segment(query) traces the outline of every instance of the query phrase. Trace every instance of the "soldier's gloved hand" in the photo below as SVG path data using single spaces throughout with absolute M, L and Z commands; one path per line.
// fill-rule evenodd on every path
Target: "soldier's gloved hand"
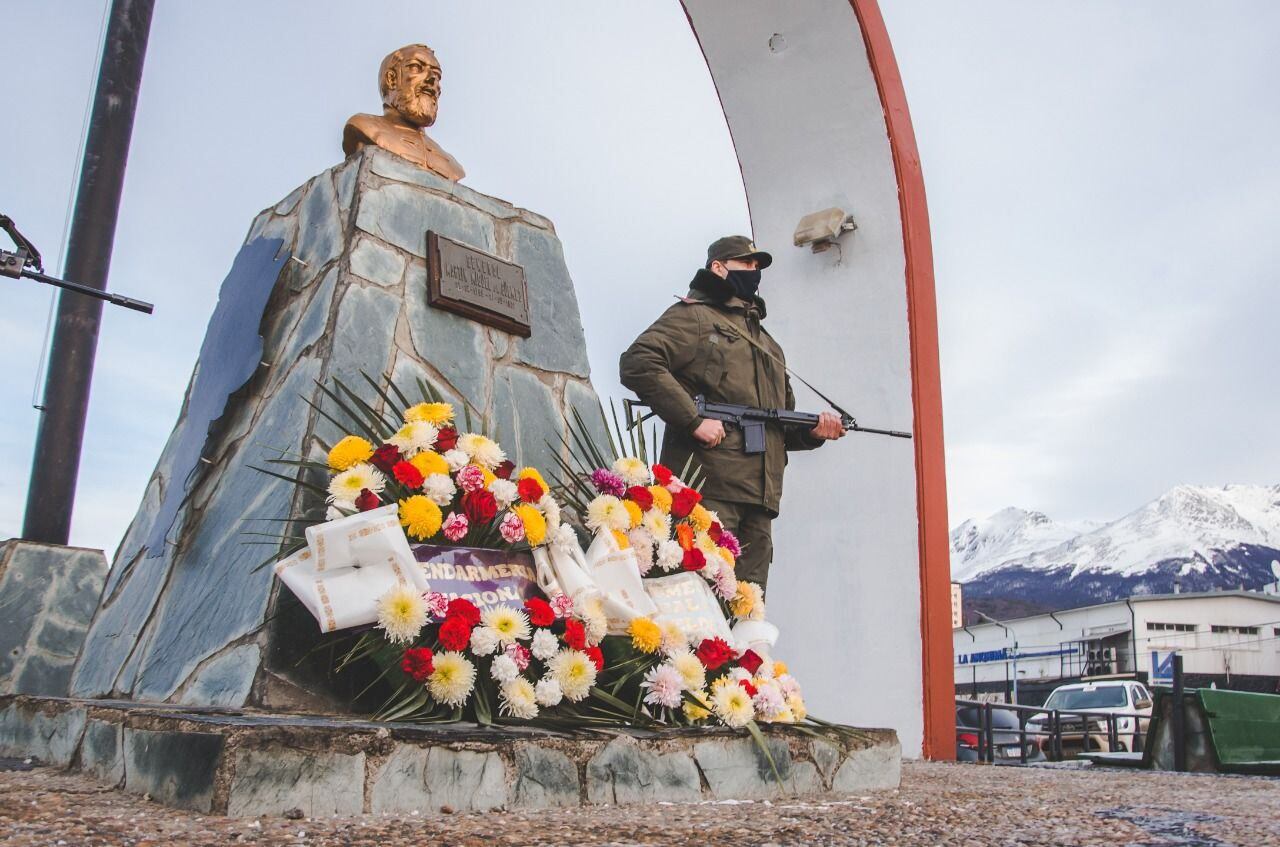
M 704 419 L 691 434 L 702 446 L 709 448 L 715 447 L 725 438 L 725 430 L 722 422 L 714 419 Z
M 846 435 L 840 417 L 830 412 L 822 412 L 819 417 L 819 422 L 809 433 L 813 437 L 825 440 L 836 440 Z

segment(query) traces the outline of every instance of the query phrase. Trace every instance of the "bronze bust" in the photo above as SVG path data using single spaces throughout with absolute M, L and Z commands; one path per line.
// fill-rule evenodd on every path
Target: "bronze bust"
M 459 163 L 426 135 L 422 128 L 434 125 L 441 91 L 441 68 L 432 50 L 425 45 L 413 44 L 401 48 L 384 57 L 379 70 L 379 86 L 384 106 L 384 115 L 356 114 L 344 126 L 342 148 L 347 157 L 369 144 L 379 147 L 450 180 L 457 181 L 466 175 Z

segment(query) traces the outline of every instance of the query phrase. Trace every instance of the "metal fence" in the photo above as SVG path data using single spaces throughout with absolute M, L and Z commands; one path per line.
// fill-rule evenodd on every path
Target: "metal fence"
M 980 726 L 974 727 L 957 724 L 957 739 L 964 734 L 975 734 L 978 762 L 994 763 L 996 759 L 996 733 L 1013 733 L 1011 728 L 994 728 L 992 714 L 997 711 L 1012 712 L 1017 718 L 1018 732 L 1019 761 L 1024 764 L 1028 761 L 1027 740 L 1033 738 L 1049 760 L 1059 761 L 1064 758 L 1064 735 L 1074 740 L 1079 738 L 1082 751 L 1089 751 L 1091 738 L 1098 743 L 1105 738 L 1108 750 L 1115 751 L 1119 746 L 1120 734 L 1129 735 L 1130 730 L 1120 730 L 1118 724 L 1121 719 L 1134 718 L 1132 749 L 1137 750 L 1144 741 L 1142 719 L 1150 716 L 1136 712 L 1106 712 L 1086 710 L 1049 710 L 1039 707 L 956 699 L 956 706 L 977 708 Z M 1041 714 L 1047 716 L 1041 728 L 1028 728 L 1028 717 Z M 1105 724 L 1103 728 L 1093 728 L 1096 723 Z

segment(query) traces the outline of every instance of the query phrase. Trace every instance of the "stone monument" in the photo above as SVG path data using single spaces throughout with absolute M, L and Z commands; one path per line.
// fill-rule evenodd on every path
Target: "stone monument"
M 257 217 L 220 295 L 178 423 L 151 478 L 141 505 L 118 551 L 72 680 L 71 695 L 228 707 L 254 706 L 340 712 L 350 707 L 351 691 L 318 668 L 296 665 L 318 636 L 314 622 L 262 564 L 274 550 L 271 540 L 304 505 L 295 484 L 255 470 L 281 454 L 318 456 L 344 434 L 315 407 L 332 414 L 320 387 L 338 380 L 371 396 L 363 377 L 387 374 L 406 395 L 417 397 L 421 380 L 481 420 L 520 462 L 553 472 L 571 408 L 593 423 L 600 420 L 575 293 L 553 225 L 539 215 L 457 184 L 463 169 L 419 130 L 435 121 L 440 67 L 429 49 L 416 44 L 391 53 L 379 70 L 386 116 L 356 115 L 343 131 L 347 161 L 316 176 Z

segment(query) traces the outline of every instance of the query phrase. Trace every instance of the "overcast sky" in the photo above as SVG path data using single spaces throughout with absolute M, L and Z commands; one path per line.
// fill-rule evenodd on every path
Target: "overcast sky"
M 1035 2 L 880 0 L 907 89 L 929 196 L 938 290 L 951 523 L 1016 503 L 1065 520 L 1115 518 L 1177 483 L 1280 482 L 1275 316 L 1280 313 L 1280 155 L 1280 5 L 1271 0 L 1195 3 L 1186 0 Z M 377 111 L 376 67 L 386 51 L 415 40 L 433 45 L 445 69 L 441 117 L 431 134 L 468 169 L 466 184 L 553 218 L 578 289 L 597 388 L 617 395 L 617 354 L 688 281 L 710 239 L 749 227 L 741 181 L 711 80 L 678 2 L 623 3 L 261 2 L 178 3 L 157 2 L 109 287 L 157 305 L 152 317 L 107 307 L 101 335 L 71 543 L 114 550 L 176 417 L 217 291 L 255 213 L 340 159 L 341 126 L 352 112 Z M 22 114 L 0 134 L 0 203 L 57 270 L 105 3 L 6 0 L 1 14 L 10 38 L 0 58 L 6 105 Z M 33 283 L 3 280 L 0 387 L 0 538 L 19 534 L 38 414 L 30 408 L 51 294 Z M 821 385 L 821 363 L 792 362 Z

